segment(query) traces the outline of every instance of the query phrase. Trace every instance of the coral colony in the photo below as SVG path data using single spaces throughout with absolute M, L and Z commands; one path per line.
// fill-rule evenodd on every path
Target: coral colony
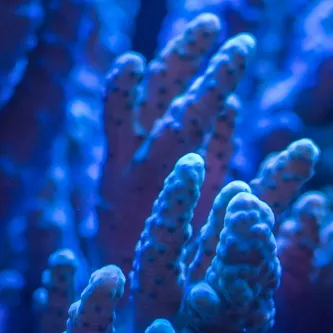
M 0 333 L 90 333 L 107 332 L 130 333 L 330 333 L 333 329 L 333 177 L 332 170 L 333 132 L 330 115 L 333 105 L 329 72 L 333 73 L 333 5 L 330 1 L 168 1 L 168 14 L 162 25 L 159 48 L 153 60 L 147 62 L 143 55 L 130 50 L 131 37 L 140 6 L 137 0 L 99 1 L 62 0 L 58 1 L 19 0 L 0 2 L 0 223 Z

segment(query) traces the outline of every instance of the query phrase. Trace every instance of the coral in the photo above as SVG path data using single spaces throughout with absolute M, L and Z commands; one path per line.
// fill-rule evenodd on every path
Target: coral
M 315 249 L 314 258 L 314 267 L 315 267 L 312 278 L 319 288 L 323 290 L 332 290 L 332 278 L 333 270 L 332 243 L 333 229 L 332 216 L 329 216 L 325 226 L 321 228 L 319 236 L 320 236 L 320 245 Z
M 126 166 L 134 151 L 137 147 L 135 142 L 132 143 L 133 137 L 133 110 L 139 94 L 139 84 L 146 70 L 145 61 L 142 56 L 133 52 L 128 52 L 116 59 L 112 68 L 106 78 L 106 88 L 104 94 L 105 104 L 104 117 L 105 131 L 108 142 L 108 158 L 104 167 L 105 179 L 107 183 L 111 181 L 106 178 L 114 173 L 120 173 L 122 169 Z M 129 143 L 124 150 L 123 142 Z M 103 197 L 108 194 L 103 191 Z M 109 171 L 108 168 L 113 169 Z
M 55 138 L 62 129 L 66 118 L 66 105 L 70 87 L 67 79 L 75 62 L 75 53 L 79 48 L 81 37 L 79 31 L 85 4 L 70 0 L 45 4 L 43 22 L 36 33 L 37 45 L 29 52 L 28 63 L 21 80 L 16 86 L 15 93 L 1 112 L 0 139 L 0 147 L 1 160 L 7 168 L 0 168 L 0 192 L 3 197 L 0 207 L 0 218 L 4 221 L 18 214 L 18 211 L 25 211 L 25 200 L 35 194 L 41 180 L 38 176 L 47 169 L 51 160 L 50 152 Z M 7 175 L 12 177 L 13 181 L 8 182 Z
M 268 203 L 271 207 L 276 215 L 284 211 L 292 200 L 297 194 L 300 188 L 307 180 L 313 176 L 314 172 L 314 168 L 320 156 L 320 152 L 315 143 L 307 139 L 302 139 L 292 143 L 283 152 L 272 154 L 264 161 L 256 178 L 250 184 L 253 192 L 261 199 Z
M 38 313 L 39 321 L 39 332 L 64 332 L 68 309 L 71 303 L 76 299 L 75 290 L 75 274 L 77 270 L 78 262 L 73 252 L 67 249 L 59 250 L 51 255 L 48 264 L 49 268 L 43 272 L 43 287 L 35 291 L 34 296 L 35 308 Z
M 137 150 L 142 140 L 141 126 L 138 122 L 143 112 L 148 113 L 155 119 L 163 114 L 172 99 L 178 94 L 183 92 L 195 72 L 199 67 L 204 57 L 213 45 L 219 30 L 218 20 L 213 15 L 204 15 L 193 21 L 188 30 L 179 37 L 169 43 L 161 53 L 159 57 L 148 65 L 148 70 L 139 88 L 140 93 L 137 99 L 132 95 L 139 92 L 137 86 L 138 80 L 142 79 L 143 70 L 141 56 L 137 59 L 132 55 L 127 55 L 131 61 L 126 64 L 122 61 L 128 58 L 122 58 L 115 62 L 114 70 L 111 70 L 108 84 L 107 101 L 104 112 L 106 131 L 110 135 L 108 139 L 112 140 L 108 146 L 107 159 L 103 169 L 101 192 L 103 201 L 101 209 L 98 210 L 100 223 L 99 241 L 104 247 L 111 241 L 118 244 L 122 259 L 119 265 L 126 261 L 127 267 L 130 262 L 129 257 L 120 247 L 119 241 L 124 237 L 117 233 L 118 227 L 114 221 L 129 220 L 134 217 L 120 217 L 119 214 L 128 214 L 129 210 L 124 211 L 123 205 L 129 203 L 133 194 L 144 191 L 151 198 L 140 203 L 135 198 L 135 203 L 139 204 L 142 220 L 148 215 L 150 206 L 168 171 L 168 167 L 165 162 L 150 166 L 145 163 L 136 163 L 132 166 L 128 166 L 132 158 L 132 154 Z M 156 181 L 150 178 L 150 183 L 157 183 L 154 189 L 144 189 L 138 182 L 142 183 L 140 174 L 145 170 L 153 167 L 157 171 L 151 170 L 150 174 L 160 178 Z M 141 230 L 138 228 L 133 234 L 131 241 L 127 236 L 127 241 L 132 242 L 133 248 Z M 106 262 L 111 261 L 117 263 L 114 257 L 121 258 L 115 253 L 106 253 Z M 149 104 L 154 101 L 154 107 L 150 104 L 144 107 L 143 99 L 145 95 L 149 97 Z M 119 109 L 113 107 L 115 98 L 119 104 L 124 101 L 125 109 L 119 105 Z M 119 167 L 134 170 L 118 173 Z M 110 212 L 110 203 L 117 208 L 115 212 Z M 174 160 L 170 157 L 171 163 L 176 161 L 183 154 L 178 154 Z M 161 178 L 159 174 L 160 168 L 165 169 Z M 131 72 L 131 66 L 137 66 L 136 71 Z M 116 182 L 115 187 L 111 188 L 108 184 Z M 117 190 L 115 194 L 113 189 L 123 187 L 122 191 Z M 153 134 L 148 139 L 147 144 L 153 140 Z M 158 140 L 162 149 L 164 140 Z M 125 150 L 122 144 L 126 140 L 127 144 Z M 149 159 L 155 160 L 154 155 L 150 154 Z M 130 180 L 127 176 L 128 172 L 133 175 Z M 126 122 L 119 121 L 126 116 Z M 121 82 L 125 87 L 118 87 Z M 115 81 L 119 75 L 119 83 Z M 183 67 L 185 72 L 179 72 Z M 129 70 L 129 77 L 125 74 Z M 113 105 L 110 111 L 109 105 Z M 146 159 L 149 156 L 141 156 Z M 118 185 L 120 180 L 123 184 Z M 118 202 L 114 202 L 116 197 Z M 105 251 L 102 247 L 101 251 Z
M 321 271 L 319 262 L 321 255 L 319 254 L 324 241 L 320 239 L 321 230 L 329 212 L 327 198 L 322 192 L 306 192 L 294 203 L 290 213 L 281 223 L 277 236 L 278 253 L 283 269 L 283 273 L 281 281 L 281 286 L 277 292 L 276 298 L 278 304 L 283 304 L 283 308 L 281 308 L 278 321 L 284 321 L 289 323 L 289 329 L 297 331 L 304 331 L 310 324 L 308 319 L 312 317 L 304 318 L 303 313 L 308 313 L 317 299 L 317 293 L 318 289 L 316 285 L 324 284 L 324 279 L 320 282 L 319 276 Z M 316 305 L 320 308 L 323 306 L 323 300 Z
M 186 153 L 195 151 L 201 147 L 206 132 L 210 131 L 220 109 L 224 106 L 224 102 L 228 95 L 235 89 L 255 50 L 255 39 L 249 34 L 240 34 L 227 41 L 211 59 L 203 75 L 196 79 L 190 86 L 186 92 L 173 100 L 164 116 L 157 121 L 148 137 L 135 153 L 132 161 L 119 173 L 112 172 L 112 168 L 110 164 L 117 156 L 110 155 L 104 168 L 104 175 L 102 180 L 104 207 L 99 208 L 100 226 L 98 241 L 101 246 L 101 253 L 106 256 L 104 260 L 120 265 L 127 274 L 131 260 L 131 246 L 135 244 L 141 229 L 140 222 L 133 224 L 134 220 L 144 220 L 145 216 L 149 214 L 149 208 L 163 183 L 164 179 L 171 168 L 171 164 Z M 122 233 L 126 228 L 127 223 L 131 223 L 131 233 L 126 235 Z M 116 251 L 108 251 L 110 241 L 115 247 Z M 205 16 L 203 16 L 204 23 L 209 22 Z M 193 22 L 201 23 L 200 17 Z M 133 209 L 128 210 L 129 204 Z M 103 191 L 106 186 L 108 192 Z M 129 139 L 127 144 L 131 145 Z M 114 184 L 111 188 L 110 183 Z
M 286 218 L 281 224 L 277 237 L 279 257 L 284 268 L 283 282 L 282 287 L 279 292 L 283 293 L 284 297 L 297 298 L 297 295 L 305 293 L 310 287 L 313 262 L 315 253 L 320 245 L 320 229 L 328 213 L 328 200 L 321 192 L 306 192 L 295 202 L 292 208 L 291 216 Z
M 178 310 L 182 297 L 181 279 L 184 268 L 181 259 L 182 250 L 192 235 L 191 221 L 193 216 L 193 209 L 197 203 L 204 178 L 204 161 L 199 155 L 189 154 L 181 158 L 176 164 L 173 172 L 166 178 L 163 189 L 153 206 L 152 215 L 145 221 L 145 227 L 141 235 L 140 240 L 135 249 L 136 253 L 133 265 L 133 272 L 131 278 L 131 288 L 134 305 L 134 325 L 139 331 L 146 327 L 155 318 L 161 317 L 172 318 Z
M 202 281 L 194 285 L 184 292 L 184 296 L 181 309 L 180 319 L 183 323 L 184 328 L 184 332 L 194 332 L 198 331 L 207 332 L 212 331 L 212 332 L 221 330 L 220 324 L 218 319 L 222 313 L 222 306 L 220 297 L 214 289 L 205 281 Z
M 4 1 L 0 3 L 0 295 L 0 331 L 5 333 L 94 332 L 249 333 L 262 332 L 307 333 L 330 332 L 333 325 L 330 312 L 333 304 L 332 188 L 332 103 L 330 75 L 332 68 L 332 6 L 329 0 L 265 1 L 165 0 L 167 12 L 154 57 L 150 56 L 152 36 L 160 26 L 162 17 L 155 11 L 164 1 L 151 8 L 146 0 L 54 0 L 45 2 L 37 0 Z M 152 13 L 145 22 L 147 6 Z
M 137 245 L 131 278 L 131 298 L 134 312 L 133 331 L 138 332 L 151 331 L 158 323 L 163 329 L 172 330 L 172 326 L 159 318 L 164 317 L 172 321 L 177 328 L 192 331 L 217 331 L 222 329 L 240 331 L 265 331 L 273 325 L 275 316 L 274 293 L 279 284 L 281 269 L 276 254 L 276 243 L 272 231 L 274 224 L 274 216 L 269 206 L 250 193 L 241 191 L 250 191 L 249 186 L 241 182 L 234 182 L 224 188 L 216 200 L 210 219 L 215 219 L 214 229 L 222 229 L 219 242 L 216 249 L 216 256 L 202 276 L 198 284 L 185 283 L 187 273 L 182 254 L 184 247 L 192 234 L 190 224 L 204 178 L 204 161 L 199 155 L 191 153 L 181 158 L 176 164 L 173 172 L 166 178 L 164 187 L 154 204 L 151 216 L 146 220 L 145 228 Z M 68 332 L 81 328 L 76 332 L 92 331 L 112 327 L 112 317 L 100 315 L 101 308 L 112 313 L 124 290 L 125 277 L 117 266 L 107 266 L 93 274 L 88 286 L 83 293 L 79 302 L 73 304 L 69 312 Z M 106 276 L 98 285 L 94 277 L 102 275 L 104 271 Z M 114 283 L 107 283 L 108 278 L 116 283 L 116 291 Z M 95 285 L 101 288 L 98 292 L 94 289 Z M 110 299 L 110 290 L 115 299 Z M 150 326 L 152 320 L 157 320 Z M 218 205 L 222 213 L 219 214 Z
M 67 322 L 67 333 L 104 332 L 114 332 L 115 308 L 124 291 L 124 286 L 126 279 L 119 267 L 113 265 L 109 265 L 98 270 L 92 274 L 88 285 L 82 293 L 80 300 L 72 305 L 69 310 L 69 319 Z
M 223 229 L 220 236 L 220 241 L 216 249 L 216 255 L 207 271 L 206 280 L 216 291 L 222 299 L 225 314 L 221 316 L 221 326 L 231 330 L 241 331 L 245 330 L 249 332 L 265 331 L 273 326 L 275 313 L 274 294 L 279 285 L 281 270 L 280 264 L 277 254 L 276 242 L 272 231 L 275 221 L 273 213 L 267 204 L 261 201 L 252 194 L 241 192 L 232 198 L 227 207 Z
M 200 281 L 203 277 L 210 264 L 220 237 L 220 233 L 224 226 L 224 220 L 228 205 L 232 198 L 241 192 L 246 192 L 250 193 L 251 191 L 250 187 L 245 183 L 240 181 L 234 181 L 225 186 L 217 196 L 214 201 L 211 212 L 208 217 L 207 222 L 201 229 L 198 237 L 195 242 L 196 244 L 196 252 L 192 262 L 189 264 L 187 278 L 187 283 L 190 284 Z M 184 257 L 188 256 L 185 252 Z
M 194 227 L 202 225 L 202 222 L 208 214 L 214 198 L 223 184 L 224 184 L 227 177 L 229 164 L 235 150 L 234 135 L 237 119 L 240 112 L 241 104 L 236 95 L 232 94 L 225 100 L 225 105 L 220 112 L 218 112 L 213 129 L 208 133 L 203 146 L 199 151 L 204 156 L 206 163 L 207 174 L 202 191 L 202 200 L 200 200 L 196 211 L 195 220 L 193 221 Z
M 140 125 L 147 131 L 150 131 L 156 119 L 160 118 L 167 109 L 169 104 L 173 98 L 183 92 L 203 62 L 205 57 L 216 41 L 220 28 L 220 23 L 215 16 L 208 14 L 202 14 L 188 24 L 183 33 L 171 40 L 160 53 L 157 58 L 149 64 L 146 76 L 143 81 L 142 94 L 138 102 L 139 104 L 137 111 Z
M 164 319 L 157 319 L 146 329 L 145 333 L 175 333 L 175 331 L 170 322 Z

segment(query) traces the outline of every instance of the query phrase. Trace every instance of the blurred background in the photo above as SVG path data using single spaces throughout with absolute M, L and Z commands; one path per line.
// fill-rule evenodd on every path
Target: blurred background
M 230 162 L 228 178 L 248 181 L 255 177 L 260 163 L 271 152 L 283 150 L 292 141 L 305 137 L 313 139 L 322 151 L 314 177 L 306 185 L 306 189 L 324 191 L 329 197 L 333 198 L 333 0 L 69 0 L 0 0 L 0 333 L 36 333 L 34 314 L 36 305 L 35 292 L 42 284 L 42 272 L 46 268 L 49 254 L 62 247 L 68 247 L 75 251 L 80 259 L 81 286 L 85 284 L 89 273 L 100 265 L 98 252 L 88 240 L 98 233 L 98 217 L 95 210 L 96 202 L 103 203 L 100 188 L 103 165 L 106 159 L 104 104 L 103 92 L 106 77 L 116 57 L 126 51 L 133 50 L 143 55 L 147 62 L 153 60 L 168 42 L 183 32 L 187 24 L 200 13 L 209 12 L 216 14 L 223 22 L 219 42 L 240 32 L 250 32 L 258 39 L 257 53 L 237 90 L 242 106 L 235 141 L 237 147 Z

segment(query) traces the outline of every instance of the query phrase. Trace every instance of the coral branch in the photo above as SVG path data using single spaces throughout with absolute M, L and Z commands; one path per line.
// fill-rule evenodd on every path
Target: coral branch
M 320 290 L 329 290 L 331 293 L 333 290 L 333 285 L 332 281 L 333 273 L 333 222 L 331 217 L 328 223 L 321 231 L 320 235 L 321 241 L 321 245 L 315 252 L 314 261 L 314 265 L 313 280 L 316 284 Z
M 206 271 L 211 264 L 212 256 L 215 255 L 216 246 L 218 245 L 220 234 L 224 226 L 224 220 L 228 205 L 232 198 L 241 192 L 245 192 L 252 193 L 249 187 L 246 183 L 239 181 L 234 181 L 223 188 L 214 201 L 212 209 L 208 217 L 207 223 L 201 228 L 199 238 L 196 240 L 197 244 L 197 250 L 194 259 L 189 265 L 186 284 L 189 285 L 204 279 Z
M 281 270 L 279 261 L 276 255 L 276 244 L 272 230 L 274 223 L 274 216 L 269 206 L 251 194 L 242 192 L 238 194 L 230 201 L 225 218 L 225 226 L 221 233 L 220 240 L 216 250 L 216 255 L 207 271 L 206 280 L 216 291 L 220 297 L 224 310 L 220 317 L 222 328 L 238 331 L 256 332 L 260 331 L 264 332 L 273 326 L 275 314 L 274 293 L 279 284 Z
M 159 317 L 172 318 L 180 307 L 182 296 L 181 278 L 182 270 L 181 254 L 184 246 L 191 236 L 192 230 L 190 223 L 193 216 L 193 209 L 197 203 L 204 178 L 204 162 L 200 156 L 192 153 L 181 158 L 176 164 L 174 170 L 165 180 L 164 188 L 155 202 L 153 207 L 152 214 L 146 221 L 144 230 L 136 247 L 136 253 L 131 276 L 131 287 L 134 303 L 134 323 L 136 330 L 143 331 L 151 321 Z
M 328 201 L 324 194 L 319 192 L 305 192 L 295 203 L 292 208 L 292 216 L 282 222 L 277 238 L 279 257 L 285 270 L 282 279 L 283 283 L 279 293 L 284 295 L 287 300 L 296 299 L 298 295 L 303 294 L 306 290 L 309 291 L 313 260 L 315 252 L 319 246 L 319 241 L 320 235 L 319 231 L 322 223 L 325 219 L 328 213 Z
M 69 318 L 67 322 L 67 333 L 86 333 L 109 332 L 114 332 L 115 310 L 116 306 L 124 291 L 124 287 L 126 279 L 120 268 L 113 265 L 108 265 L 96 271 L 92 274 L 88 285 L 81 295 L 81 300 L 73 304 L 72 305 L 69 310 Z
M 215 44 L 221 28 L 219 20 L 215 15 L 206 13 L 200 15 L 190 22 L 184 30 L 183 33 L 171 40 L 155 59 L 148 66 L 147 73 L 141 86 L 142 94 L 140 97 L 137 112 L 139 121 L 145 132 L 149 133 L 156 119 L 160 118 L 164 114 L 173 98 L 180 94 L 184 91 L 199 69 L 208 53 Z
M 301 314 L 313 308 L 313 303 L 316 298 L 314 292 L 315 290 L 313 282 L 318 282 L 320 274 L 320 263 L 325 262 L 325 250 L 321 252 L 319 240 L 319 230 L 328 213 L 328 200 L 321 192 L 307 192 L 300 197 L 294 204 L 292 208 L 292 215 L 281 223 L 277 237 L 278 253 L 283 269 L 281 282 L 281 286 L 278 291 L 276 299 L 281 309 L 279 313 L 280 319 L 280 324 L 285 321 L 296 331 L 303 331 L 307 324 L 309 318 L 306 318 Z
M 138 85 L 144 74 L 145 68 L 145 59 L 140 55 L 133 52 L 129 52 L 117 58 L 110 72 L 107 77 L 104 112 L 105 130 L 108 146 L 108 151 L 106 163 L 104 167 L 105 177 L 111 177 L 115 178 L 115 173 L 120 172 L 125 165 L 129 162 L 138 144 L 138 139 L 135 132 L 133 109 L 138 97 Z
M 175 331 L 173 327 L 169 321 L 164 319 L 156 319 L 145 331 L 145 333 L 175 333 Z
M 225 106 L 225 102 L 229 94 L 232 93 L 237 86 L 245 70 L 255 51 L 256 43 L 255 39 L 251 35 L 245 34 L 240 34 L 226 41 L 226 42 L 211 59 L 204 74 L 197 79 L 184 94 L 173 101 L 164 117 L 156 123 L 147 141 L 137 153 L 133 160 L 137 162 L 147 159 L 154 159 L 158 157 L 161 163 L 167 163 L 172 156 L 185 154 L 184 149 L 197 149 L 202 145 L 204 135 L 210 130 L 218 114 Z M 168 154 L 164 154 L 168 147 Z M 161 154 L 162 146 L 164 153 Z
M 220 315 L 222 311 L 222 306 L 220 298 L 214 289 L 206 282 L 199 282 L 198 284 L 191 286 L 185 291 L 179 320 L 184 328 L 184 333 L 197 332 L 198 330 L 201 332 L 212 332 L 219 331 L 219 325 Z
M 296 301 L 298 297 L 307 293 L 311 288 L 311 278 L 313 266 L 314 254 L 319 246 L 319 228 L 328 213 L 328 200 L 321 192 L 307 192 L 300 197 L 295 203 L 292 208 L 292 216 L 282 222 L 278 234 L 277 240 L 279 257 L 284 268 L 284 273 L 282 277 L 282 288 L 280 288 L 279 295 L 283 297 L 287 302 Z
M 43 273 L 43 283 L 44 287 L 37 290 L 34 295 L 37 308 L 40 311 L 38 315 L 40 319 L 39 328 L 40 332 L 56 333 L 63 332 L 66 327 L 66 321 L 68 308 L 75 298 L 75 275 L 78 263 L 76 258 L 73 252 L 67 249 L 63 249 L 56 252 L 50 256 L 48 265 L 50 267 Z
M 314 168 L 320 156 L 320 151 L 313 141 L 306 139 L 302 139 L 292 143 L 283 151 L 270 156 L 264 161 L 260 171 L 256 178 L 250 183 L 253 192 L 262 200 L 269 204 L 277 218 L 287 207 L 288 205 L 296 195 L 298 191 L 304 183 L 314 175 Z
M 202 225 L 208 214 L 214 199 L 224 182 L 227 172 L 230 160 L 234 152 L 235 146 L 233 140 L 233 136 L 238 114 L 240 110 L 240 102 L 236 95 L 230 95 L 226 100 L 224 109 L 219 112 L 215 121 L 214 127 L 212 132 L 208 134 L 208 139 L 202 153 L 205 159 L 207 168 L 205 181 L 202 190 L 202 195 L 197 207 L 195 216 L 192 223 L 194 228 Z

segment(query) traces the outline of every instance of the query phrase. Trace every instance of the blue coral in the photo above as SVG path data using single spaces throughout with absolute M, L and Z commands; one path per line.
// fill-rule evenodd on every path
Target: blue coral
M 309 332 L 329 331 L 333 289 L 332 200 L 332 93 L 332 5 L 330 0 L 265 1 L 169 0 L 160 1 L 147 21 L 145 15 L 151 8 L 146 0 L 81 1 L 75 0 L 13 0 L 0 3 L 0 284 L 0 331 L 7 333 L 66 332 L 168 332 L 172 333 Z M 146 47 L 162 20 L 160 9 L 168 12 L 163 22 L 156 53 L 152 59 Z

